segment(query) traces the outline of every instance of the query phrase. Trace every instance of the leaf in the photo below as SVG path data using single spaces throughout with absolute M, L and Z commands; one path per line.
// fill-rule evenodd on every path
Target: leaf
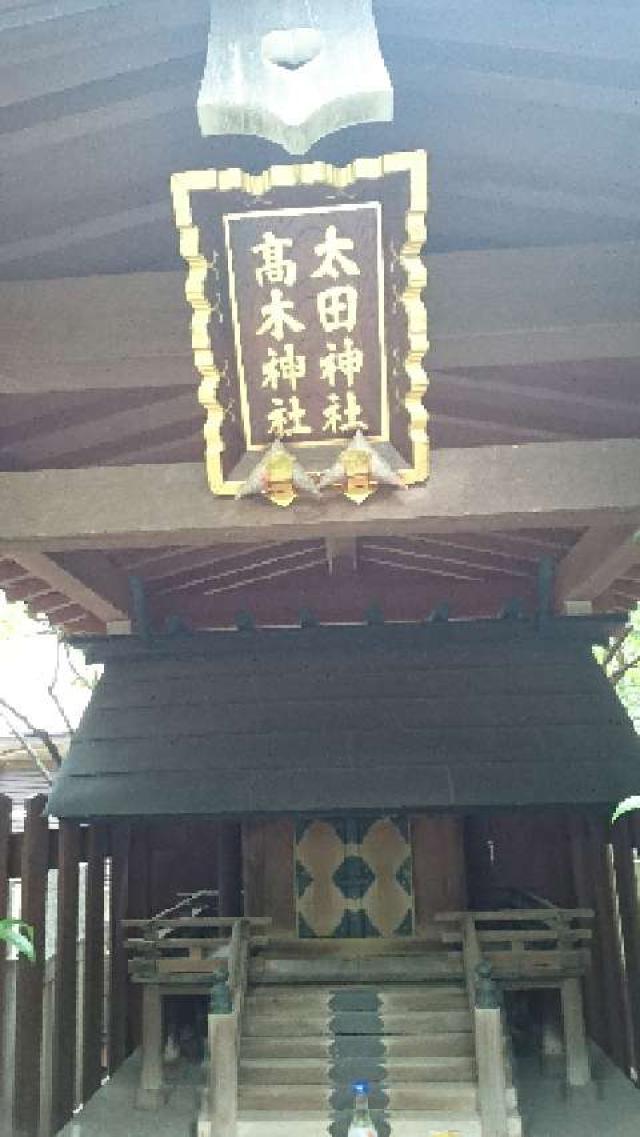
M 624 800 L 619 804 L 614 813 L 612 819 L 612 823 L 614 823 L 622 816 L 630 812 L 640 811 L 640 796 L 633 796 Z
M 18 919 L 7 918 L 0 920 L 0 939 L 4 941 L 33 962 L 35 961 L 35 951 L 33 943 L 34 928 Z

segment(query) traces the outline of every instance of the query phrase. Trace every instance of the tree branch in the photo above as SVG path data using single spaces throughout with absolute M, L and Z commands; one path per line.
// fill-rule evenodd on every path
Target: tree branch
M 27 727 L 32 736 L 39 739 L 43 744 L 49 753 L 56 768 L 60 768 L 62 764 L 62 756 L 60 751 L 50 734 L 46 731 L 38 728 L 24 715 L 0 696 L 0 706 L 20 721 L 23 725 Z
M 13 736 L 20 742 L 23 748 L 46 779 L 50 786 L 53 781 L 50 770 L 42 761 L 36 750 L 34 750 L 27 739 L 15 726 L 6 715 L 2 715 L 2 719 L 5 723 Z
M 47 688 L 48 693 L 57 710 L 64 722 L 69 733 L 72 733 L 72 726 L 64 708 L 55 690 L 55 687 L 58 679 L 60 663 L 61 641 L 57 637 L 56 644 L 56 660 L 54 673 L 50 683 Z
M 629 670 L 631 670 L 640 664 L 640 655 L 622 665 L 608 677 L 614 686 L 620 681 Z

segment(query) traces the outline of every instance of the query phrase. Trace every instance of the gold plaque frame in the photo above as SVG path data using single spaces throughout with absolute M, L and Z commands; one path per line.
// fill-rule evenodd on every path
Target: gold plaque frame
M 236 495 L 243 482 L 225 479 L 222 460 L 223 450 L 222 425 L 226 409 L 217 401 L 221 374 L 216 361 L 210 328 L 212 308 L 206 289 L 210 264 L 203 250 L 199 227 L 193 222 L 191 194 L 204 191 L 242 192 L 258 199 L 275 189 L 317 186 L 342 191 L 360 181 L 378 180 L 401 172 L 409 175 L 409 205 L 405 215 L 405 238 L 397 255 L 406 276 L 406 284 L 398 299 L 406 312 L 408 348 L 404 361 L 409 387 L 402 401 L 408 415 L 412 465 L 399 471 L 406 485 L 421 483 L 428 479 L 430 467 L 429 441 L 427 431 L 428 413 L 422 402 L 428 387 L 428 377 L 421 361 L 428 350 L 427 311 L 421 295 L 427 280 L 427 272 L 421 258 L 421 251 L 426 239 L 427 183 L 427 155 L 424 151 L 387 153 L 376 158 L 359 158 L 343 168 L 322 162 L 273 166 L 257 175 L 235 168 L 175 173 L 170 180 L 181 254 L 188 266 L 185 294 L 192 309 L 191 334 L 195 366 L 201 377 L 197 398 L 207 413 L 204 428 L 207 477 L 212 492 L 217 495 Z

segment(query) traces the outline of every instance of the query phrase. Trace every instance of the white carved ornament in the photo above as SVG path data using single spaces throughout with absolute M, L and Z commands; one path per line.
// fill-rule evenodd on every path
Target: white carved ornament
M 304 154 L 320 138 L 343 127 L 374 121 L 390 121 L 393 117 L 393 89 L 380 49 L 370 0 L 287 0 L 269 5 L 262 0 L 245 0 L 233 4 L 223 0 L 213 0 L 206 66 L 197 102 L 198 117 L 202 135 L 244 134 L 257 135 L 280 144 L 291 154 Z

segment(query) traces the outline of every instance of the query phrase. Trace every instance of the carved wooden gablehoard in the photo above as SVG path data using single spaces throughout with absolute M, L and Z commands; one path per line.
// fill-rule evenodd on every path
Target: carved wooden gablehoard
M 245 0 L 238 5 L 213 2 L 206 65 L 197 102 L 198 117 L 202 135 L 255 134 L 280 144 L 292 154 L 303 154 L 324 135 L 345 127 L 370 121 L 390 121 L 393 116 L 393 90 L 380 50 L 371 0 L 287 0 L 277 5 L 266 5 L 263 0 Z
M 241 496 L 259 492 L 281 506 L 290 504 L 298 494 L 316 498 L 340 491 L 359 503 L 381 486 L 400 487 L 425 481 L 429 471 L 427 414 L 422 402 L 428 384 L 422 361 L 428 346 L 423 292 L 427 277 L 420 255 L 425 238 L 426 154 L 417 152 L 357 160 L 343 170 L 322 163 L 273 167 L 257 176 L 236 169 L 175 174 L 172 189 L 181 251 L 188 265 L 186 295 L 193 308 L 192 337 L 195 364 L 202 378 L 198 397 L 206 412 L 205 436 L 208 479 L 213 493 Z

